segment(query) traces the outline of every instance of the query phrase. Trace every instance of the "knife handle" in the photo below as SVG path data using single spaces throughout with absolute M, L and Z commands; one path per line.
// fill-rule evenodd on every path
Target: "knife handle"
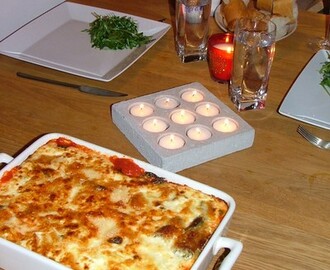
M 79 88 L 79 85 L 54 80 L 45 78 L 32 75 L 20 72 L 18 72 L 15 74 L 19 77 L 32 80 L 48 83 L 56 85 L 60 85 L 62 86 L 75 88 Z

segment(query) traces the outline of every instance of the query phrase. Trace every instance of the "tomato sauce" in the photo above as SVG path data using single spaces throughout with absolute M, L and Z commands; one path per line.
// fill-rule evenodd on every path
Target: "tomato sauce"
M 13 177 L 15 173 L 18 169 L 17 167 L 14 168 L 9 171 L 6 171 L 0 179 L 0 184 L 2 184 L 10 181 Z
M 70 140 L 69 140 L 65 138 L 61 137 L 57 139 L 56 138 L 56 142 L 59 147 L 63 147 L 76 146 L 76 144 Z
M 116 156 L 112 156 L 111 155 L 110 160 L 114 165 L 114 168 L 119 171 L 128 176 L 137 177 L 141 176 L 145 173 L 144 169 L 138 166 L 132 159 L 126 158 L 120 158 Z

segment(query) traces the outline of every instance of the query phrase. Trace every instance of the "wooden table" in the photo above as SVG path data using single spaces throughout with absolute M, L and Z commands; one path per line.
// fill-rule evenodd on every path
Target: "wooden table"
M 276 54 L 272 69 L 266 109 L 255 111 L 241 112 L 240 116 L 256 129 L 256 136 L 253 146 L 249 149 L 226 156 L 180 172 L 178 173 L 222 190 L 231 195 L 238 204 L 228 231 L 228 237 L 241 240 L 245 247 L 234 268 L 241 269 L 330 269 L 330 152 L 316 148 L 303 139 L 296 131 L 299 122 L 278 114 L 279 105 L 299 73 L 315 52 L 307 46 L 308 40 L 323 35 L 325 27 L 325 15 L 301 12 L 297 29 L 292 35 L 277 43 Z M 200 82 L 222 101 L 234 110 L 227 94 L 227 86 L 218 84 L 210 79 L 206 62 L 182 64 L 174 52 L 173 27 L 163 38 L 132 66 L 121 75 L 108 83 L 90 80 L 16 60 L 5 56 L 0 56 L 0 152 L 14 155 L 32 140 L 45 133 L 54 132 L 61 132 L 143 160 L 142 156 L 113 123 L 110 114 L 110 105 L 124 99 L 92 96 L 65 88 L 27 80 L 16 77 L 16 72 L 20 71 L 75 83 L 87 84 L 128 93 L 128 99 L 196 81 Z M 138 0 L 133 1 L 97 0 L 76 0 L 76 2 L 124 12 L 156 20 L 166 18 L 167 23 L 173 23 L 173 0 L 166 1 Z M 329 140 L 329 131 L 310 126 L 310 130 Z M 212 18 L 212 33 L 221 32 Z

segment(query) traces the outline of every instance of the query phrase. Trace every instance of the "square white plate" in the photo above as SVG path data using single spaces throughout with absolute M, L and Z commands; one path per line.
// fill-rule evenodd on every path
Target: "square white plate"
M 1 0 L 0 17 L 0 41 L 1 41 L 20 28 L 31 21 L 52 8 L 64 2 L 64 0 L 12 0 Z
M 292 86 L 281 105 L 279 111 L 283 115 L 299 120 L 306 123 L 330 130 L 330 94 L 329 96 L 320 84 L 322 76 L 319 72 L 324 62 L 328 61 L 327 50 L 321 50 L 316 53 L 305 67 Z
M 118 12 L 69 2 L 65 2 L 60 5 L 52 9 L 23 27 L 11 35 L 0 43 L 0 53 L 15 58 L 47 67 L 81 76 L 102 81 L 109 81 L 119 75 L 136 61 L 166 33 L 171 26 L 168 24 Z M 119 16 L 128 16 L 138 23 L 138 31 L 152 37 L 153 41 L 136 49 L 112 50 L 92 48 L 89 34 L 81 31 L 89 28 L 89 23 L 95 20 L 93 12 L 102 15 L 106 15 L 113 14 Z

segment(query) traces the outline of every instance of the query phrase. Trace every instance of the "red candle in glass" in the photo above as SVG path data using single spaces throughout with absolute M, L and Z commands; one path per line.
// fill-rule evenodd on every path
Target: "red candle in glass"
M 229 81 L 231 74 L 232 70 L 233 54 L 233 34 L 229 33 L 220 33 L 210 36 L 208 42 L 208 50 L 207 52 L 209 69 L 212 79 L 218 82 L 225 83 Z

